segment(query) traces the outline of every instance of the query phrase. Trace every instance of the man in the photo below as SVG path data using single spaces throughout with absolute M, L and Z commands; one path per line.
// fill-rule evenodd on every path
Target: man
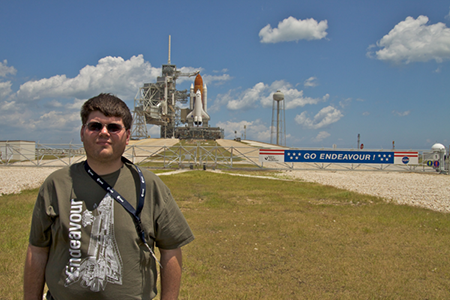
M 80 134 L 86 153 L 86 161 L 62 169 L 49 176 L 41 187 L 34 209 L 24 274 L 24 299 L 42 299 L 44 282 L 48 287 L 47 299 L 150 299 L 156 296 L 156 264 L 161 264 L 161 299 L 177 299 L 180 287 L 182 259 L 181 247 L 192 241 L 194 237 L 187 223 L 167 188 L 158 177 L 148 171 L 142 171 L 121 156 L 129 142 L 132 117 L 128 108 L 122 100 L 110 94 L 101 94 L 84 102 L 81 110 L 82 126 Z M 160 263 L 155 257 L 152 250 L 154 243 L 160 250 Z

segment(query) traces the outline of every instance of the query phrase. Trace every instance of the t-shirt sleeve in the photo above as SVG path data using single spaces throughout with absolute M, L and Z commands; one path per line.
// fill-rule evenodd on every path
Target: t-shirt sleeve
M 175 201 L 167 187 L 165 187 L 166 191 L 163 194 L 164 196 L 162 209 L 156 221 L 156 234 L 155 239 L 157 248 L 166 249 L 166 250 L 179 248 L 189 243 L 194 240 L 194 236 L 186 220 Z
M 49 188 L 51 188 L 51 183 L 48 179 L 41 187 L 34 207 L 32 218 L 29 240 L 29 243 L 34 246 L 41 247 L 49 247 L 51 243 L 52 237 L 51 227 L 55 216 L 55 211 L 53 207 L 50 203 L 49 194 Z

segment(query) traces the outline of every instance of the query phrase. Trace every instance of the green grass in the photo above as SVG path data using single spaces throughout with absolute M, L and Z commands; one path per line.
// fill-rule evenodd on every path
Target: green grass
M 201 171 L 196 171 L 161 177 L 168 185 L 197 238 L 183 249 L 184 269 L 180 299 L 450 299 L 450 215 L 415 207 L 403 206 L 388 203 L 379 198 L 360 194 L 312 183 L 240 177 Z M 22 291 L 22 272 L 32 207 L 38 190 L 31 190 L 18 195 L 0 196 L 0 217 L 2 221 L 0 243 L 0 299 L 20 299 Z M 254 172 L 253 175 L 276 176 L 275 172 Z
M 21 194 L 4 195 L 0 197 L 0 218 L 1 222 L 0 229 L 0 299 L 22 299 L 23 270 L 25 259 L 26 249 L 28 245 L 28 237 L 30 226 L 32 212 L 38 189 L 23 191 Z
M 164 178 L 187 218 L 196 236 L 196 240 L 184 248 L 184 274 L 181 295 L 182 299 L 444 299 L 450 298 L 450 220 L 448 215 L 423 209 L 385 203 L 381 199 L 310 183 L 245 178 L 202 172 L 194 172 Z

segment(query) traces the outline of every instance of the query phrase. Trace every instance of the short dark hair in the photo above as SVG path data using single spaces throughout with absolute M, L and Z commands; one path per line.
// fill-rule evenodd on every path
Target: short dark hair
M 122 118 L 126 130 L 130 129 L 132 125 L 132 116 L 130 111 L 127 105 L 121 99 L 114 95 L 107 93 L 102 93 L 97 96 L 93 97 L 85 102 L 82 107 L 80 113 L 83 125 L 86 125 L 88 119 L 91 112 L 95 111 L 99 111 L 107 117 L 118 117 Z

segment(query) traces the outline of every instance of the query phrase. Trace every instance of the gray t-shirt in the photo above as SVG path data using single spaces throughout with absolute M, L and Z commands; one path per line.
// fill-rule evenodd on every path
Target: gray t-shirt
M 131 215 L 91 178 L 84 169 L 83 163 L 79 163 L 55 172 L 48 177 L 40 189 L 34 210 L 29 241 L 32 245 L 40 247 L 50 247 L 49 256 L 45 273 L 47 285 L 54 299 L 150 299 L 156 296 L 156 262 L 138 236 Z M 183 246 L 192 241 L 194 237 L 186 221 L 165 184 L 153 173 L 143 170 L 146 183 L 146 194 L 144 206 L 141 214 L 142 226 L 146 234 L 147 241 L 151 247 L 155 245 L 162 249 L 175 249 Z M 132 165 L 125 164 L 119 171 L 101 177 L 108 183 L 135 208 L 139 199 L 140 183 L 137 172 Z

